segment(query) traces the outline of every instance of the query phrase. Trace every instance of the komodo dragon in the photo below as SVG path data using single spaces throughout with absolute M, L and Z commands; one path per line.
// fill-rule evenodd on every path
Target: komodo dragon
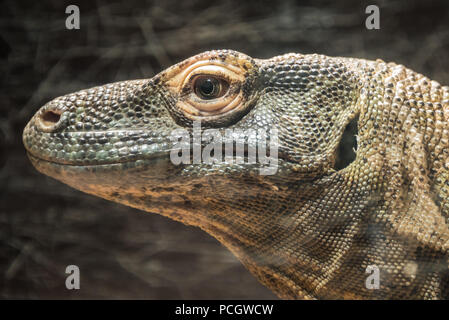
M 59 97 L 43 106 L 34 116 L 24 130 L 23 141 L 33 165 L 41 172 L 85 192 L 143 210 L 160 214 L 189 225 L 198 226 L 221 242 L 265 285 L 282 298 L 331 299 L 449 299 L 449 157 L 449 89 L 401 65 L 368 60 L 317 55 L 288 54 L 265 60 L 256 59 L 228 49 L 201 53 L 171 67 L 150 79 L 117 82 Z M 265 129 L 267 143 L 276 140 L 269 135 L 275 127 L 278 150 L 266 158 L 277 159 L 277 169 L 274 174 L 260 174 L 262 163 L 236 161 L 239 154 L 233 152 L 236 160 L 175 164 L 170 155 L 174 149 L 172 134 L 176 128 L 192 133 L 196 122 L 200 123 L 202 133 L 213 128 L 222 134 L 222 143 L 231 138 L 224 130 Z M 334 165 L 338 146 L 346 125 L 357 116 L 358 131 L 356 158 L 344 168 L 337 170 Z M 243 158 L 248 158 L 248 150 L 261 141 L 262 135 L 238 142 L 244 149 Z M 182 146 L 191 147 L 194 140 L 187 140 Z M 198 142 L 202 148 L 207 138 Z M 379 277 L 367 279 L 377 272 Z

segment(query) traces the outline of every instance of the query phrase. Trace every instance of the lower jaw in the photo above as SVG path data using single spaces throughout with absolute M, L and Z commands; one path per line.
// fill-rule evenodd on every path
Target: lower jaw
M 167 163 L 166 159 L 151 159 L 143 160 L 139 163 L 124 163 L 82 166 L 60 164 L 37 158 L 32 155 L 28 154 L 33 166 L 40 172 L 73 188 L 92 195 L 146 211 L 157 213 L 185 223 L 194 223 L 185 219 L 186 211 L 186 198 L 178 194 L 183 193 L 187 194 L 190 189 L 189 182 L 179 178 L 179 174 L 171 170 L 181 170 L 171 166 L 166 170 Z M 173 212 L 184 212 L 178 214 Z

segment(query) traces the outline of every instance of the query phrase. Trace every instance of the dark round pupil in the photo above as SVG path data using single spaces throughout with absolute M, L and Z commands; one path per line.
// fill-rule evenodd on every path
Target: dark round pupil
M 199 89 L 202 94 L 206 96 L 210 96 L 211 95 L 215 92 L 218 85 L 218 81 L 215 79 L 211 78 L 202 79 L 199 85 Z

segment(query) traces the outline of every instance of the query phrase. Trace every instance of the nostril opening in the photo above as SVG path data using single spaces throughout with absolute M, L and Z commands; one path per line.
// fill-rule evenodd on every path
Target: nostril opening
M 41 121 L 42 121 L 44 125 L 49 126 L 56 125 L 54 124 L 58 123 L 61 117 L 61 114 L 56 111 L 50 110 L 48 110 L 43 113 L 41 117 Z

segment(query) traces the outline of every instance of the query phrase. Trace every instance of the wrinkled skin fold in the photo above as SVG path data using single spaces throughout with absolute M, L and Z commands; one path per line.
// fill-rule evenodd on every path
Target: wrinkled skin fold
M 31 161 L 37 170 L 84 192 L 164 216 L 203 229 L 232 251 L 259 280 L 282 298 L 299 299 L 447 299 L 449 295 L 448 251 L 449 247 L 449 167 L 448 158 L 449 130 L 449 89 L 403 66 L 381 61 L 311 55 L 289 54 L 265 60 L 255 59 L 235 51 L 220 50 L 202 53 L 177 64 L 149 79 L 125 81 L 85 90 L 57 98 L 42 107 L 24 129 L 23 140 Z M 174 164 L 170 157 L 173 146 L 170 136 L 173 130 L 184 129 L 191 133 L 194 121 L 201 121 L 202 130 L 215 129 L 225 137 L 225 130 L 278 129 L 278 167 L 274 175 L 259 175 L 260 163 L 233 162 Z M 346 125 L 358 116 L 356 159 L 340 171 L 334 168 L 336 152 Z M 365 284 L 374 265 L 379 270 L 379 289 L 369 289 Z M 244 140 L 245 149 L 257 142 Z

